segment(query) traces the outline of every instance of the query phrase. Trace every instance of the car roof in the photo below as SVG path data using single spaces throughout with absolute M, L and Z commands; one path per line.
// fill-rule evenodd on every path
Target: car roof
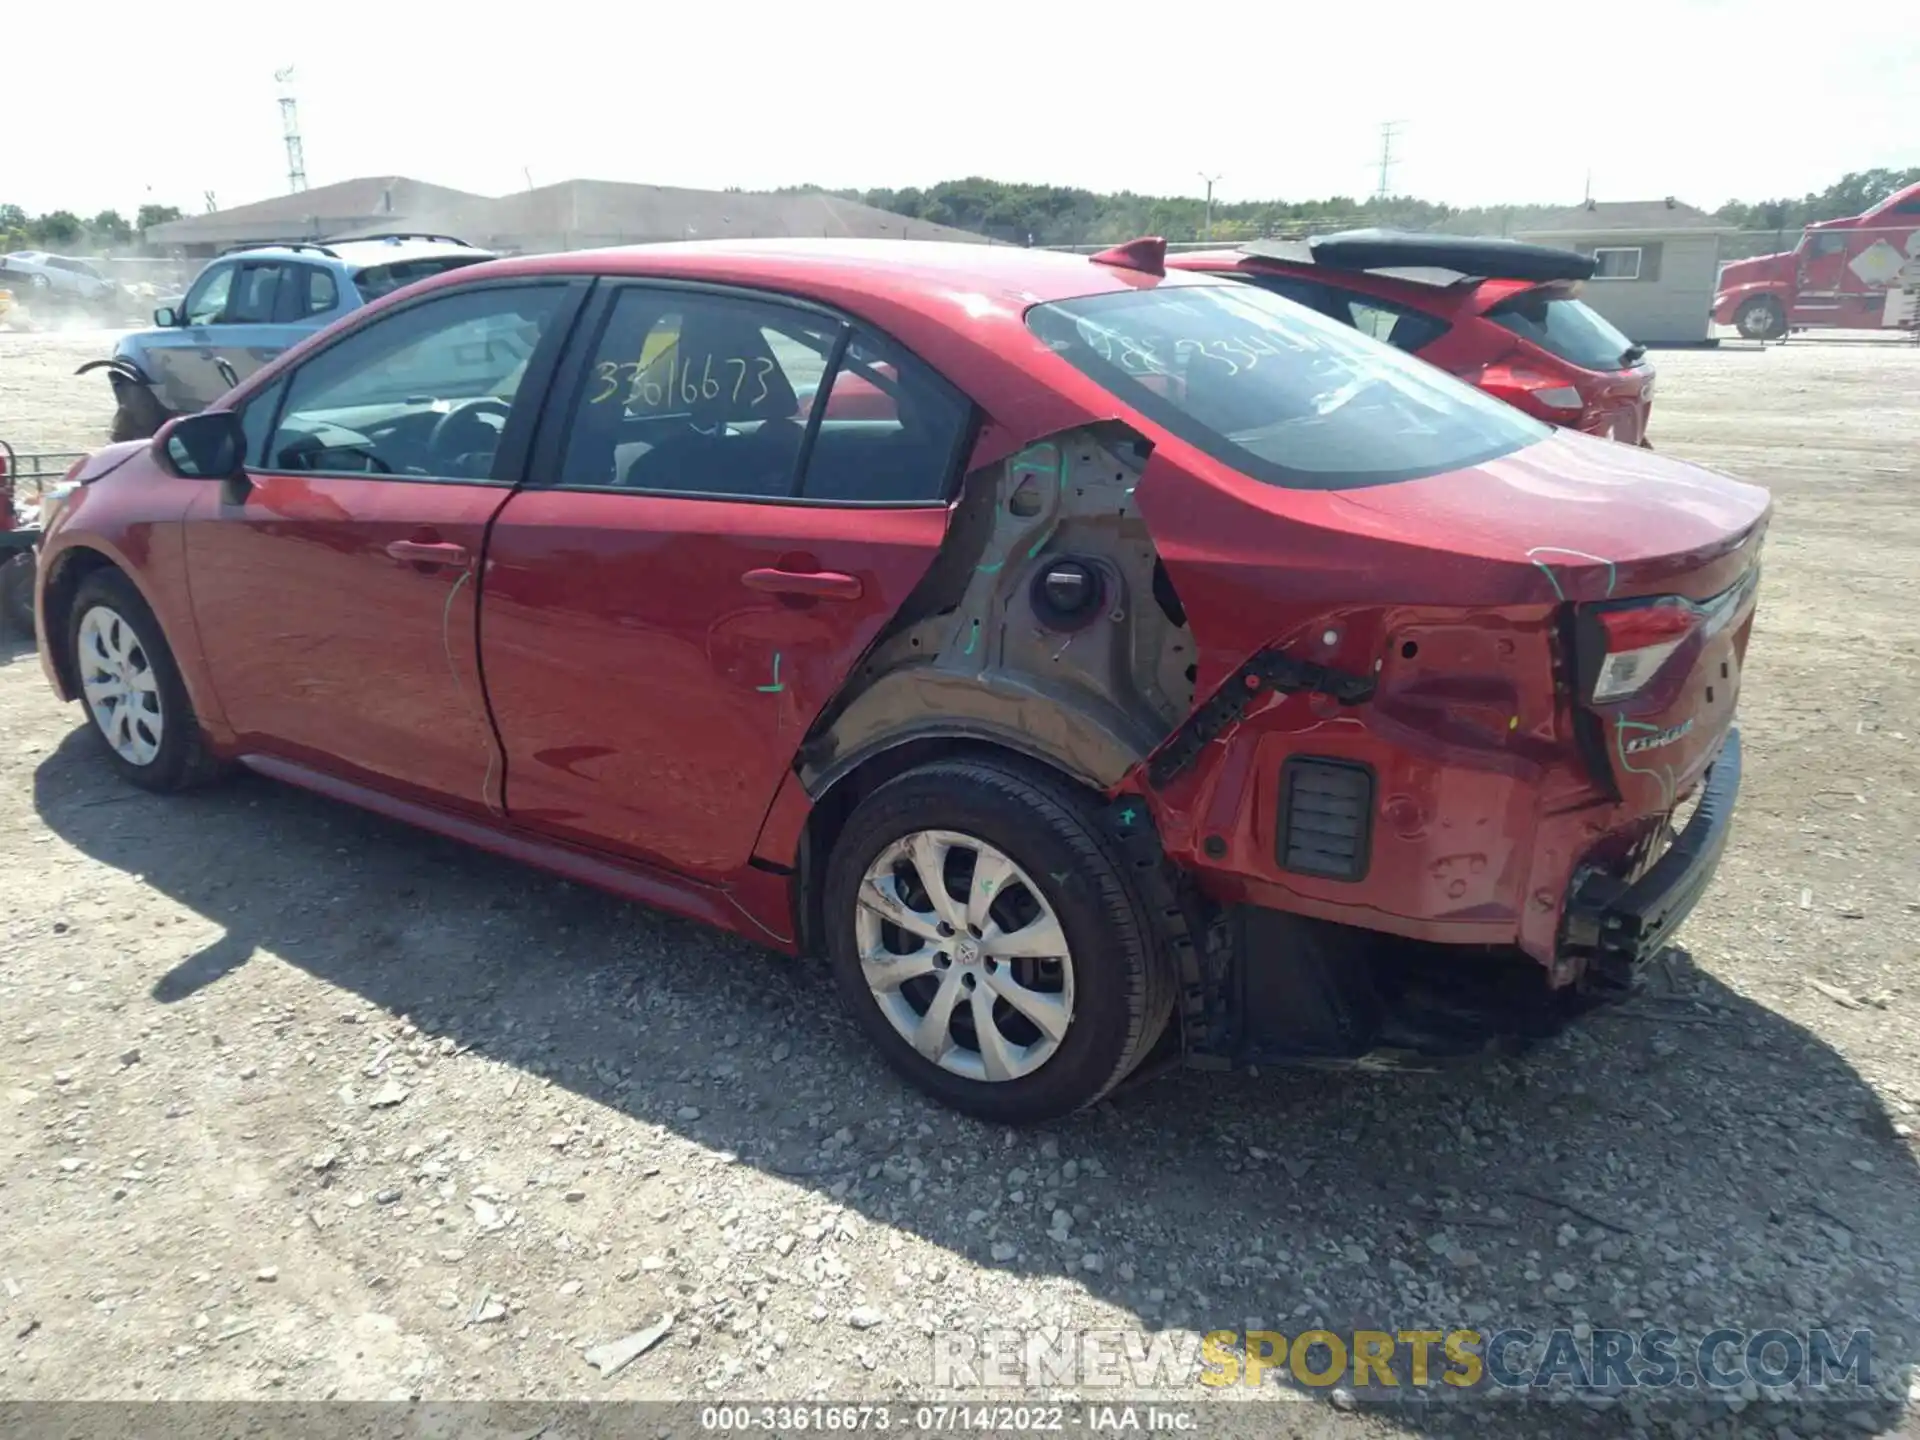
M 495 261 L 483 268 L 490 273 L 589 273 L 599 275 L 696 279 L 822 298 L 843 288 L 884 293 L 890 301 L 945 316 L 956 298 L 978 297 L 1017 302 L 1019 312 L 1034 304 L 1159 284 L 1185 284 L 1202 278 L 1174 273 L 1156 275 L 1096 261 L 1085 255 L 1015 246 L 892 239 L 783 238 L 673 242 L 531 256 Z
M 289 242 L 266 242 L 236 246 L 225 251 L 217 258 L 290 258 L 315 263 L 331 260 L 355 269 L 402 262 L 455 256 L 470 259 L 490 259 L 494 254 L 447 237 L 385 236 L 333 241 Z
M 453 257 L 485 259 L 494 254 L 449 238 L 393 236 L 328 242 L 327 246 L 343 263 L 359 268 L 414 260 Z
M 1057 357 L 1027 326 L 1027 312 L 1036 305 L 1080 297 L 1173 288 L 1233 286 L 1232 279 L 1181 271 L 1144 269 L 1083 255 L 1018 247 L 929 241 L 793 238 L 678 242 L 510 257 L 450 270 L 371 302 L 347 325 L 373 323 L 397 305 L 416 303 L 430 295 L 511 278 L 657 279 L 727 287 L 826 306 L 888 336 L 956 385 L 1002 425 L 982 432 L 983 450 L 1082 422 L 1091 405 L 1109 412 L 1114 399 Z M 234 394 L 242 400 L 324 340 L 324 331 L 248 377 Z

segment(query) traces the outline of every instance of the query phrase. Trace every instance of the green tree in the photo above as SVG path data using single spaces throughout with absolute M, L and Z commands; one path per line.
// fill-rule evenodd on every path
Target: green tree
M 80 240 L 83 228 L 79 218 L 70 211 L 58 210 L 41 216 L 30 222 L 29 231 L 37 243 L 55 248 L 73 245 Z
M 109 209 L 101 212 L 86 223 L 86 230 L 98 242 L 113 245 L 125 244 L 133 240 L 133 229 L 118 211 Z
M 148 203 L 141 206 L 138 211 L 134 223 L 135 228 L 143 231 L 147 229 L 183 218 L 183 213 L 178 207 Z

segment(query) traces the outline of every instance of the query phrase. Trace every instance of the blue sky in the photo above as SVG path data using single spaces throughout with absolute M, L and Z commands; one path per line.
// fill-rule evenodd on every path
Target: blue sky
M 1822 188 L 1847 170 L 1920 163 L 1920 25 L 1872 27 L 1805 0 L 1644 0 L 1637 6 L 1381 0 L 1349 7 L 1265 2 L 1192 8 L 1114 0 L 841 0 L 822 6 L 759 3 L 370 6 L 362 3 L 187 7 L 94 0 L 53 61 L 29 65 L 35 30 L 55 26 L 53 9 L 13 35 L 3 77 L 7 134 L 0 201 L 89 213 L 155 201 L 200 210 L 209 189 L 224 207 L 283 191 L 286 183 L 274 71 L 295 64 L 309 183 L 395 173 L 490 194 L 576 177 L 698 186 L 901 186 L 966 175 L 1196 195 L 1210 172 L 1222 199 L 1368 194 L 1376 183 L 1381 121 L 1402 121 L 1392 188 L 1458 204 L 1578 201 L 1590 170 L 1597 199 L 1680 198 L 1702 205 Z

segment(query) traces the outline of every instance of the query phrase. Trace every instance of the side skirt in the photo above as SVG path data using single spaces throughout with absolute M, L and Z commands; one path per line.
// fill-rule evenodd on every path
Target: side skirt
M 238 757 L 239 763 L 262 775 L 479 848 L 644 905 L 733 932 L 755 942 L 791 952 L 794 943 L 765 924 L 758 914 L 763 905 L 748 906 L 728 888 L 690 880 L 660 869 L 562 844 L 511 826 L 498 827 L 389 795 L 277 757 L 253 754 Z

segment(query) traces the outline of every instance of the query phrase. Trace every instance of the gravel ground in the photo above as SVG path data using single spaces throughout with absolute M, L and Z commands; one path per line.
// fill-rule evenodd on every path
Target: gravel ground
M 1655 993 L 1521 1058 L 1441 1076 L 1180 1074 L 1135 1088 L 1051 1133 L 1004 1133 L 933 1108 L 895 1083 L 837 1012 L 823 972 L 261 780 L 167 801 L 118 786 L 22 649 L 0 666 L 0 1216 L 0 1396 L 11 1398 L 930 1397 L 931 1331 L 1013 1325 L 1165 1332 L 1582 1325 L 1873 1329 L 1879 1398 L 1783 1404 L 1750 1390 L 1731 1413 L 1670 1392 L 1610 1407 L 1502 1407 L 1498 1427 L 1520 1433 L 1863 1433 L 1901 1430 L 1920 1336 L 1920 1195 L 1912 1134 L 1920 1097 L 1920 651 L 1919 348 L 1794 342 L 1782 348 L 1662 353 L 1655 444 L 1772 486 L 1779 505 L 1742 705 L 1748 772 L 1733 846 Z M 0 335 L 0 434 L 24 448 L 73 449 L 98 437 L 106 387 L 66 376 L 104 337 Z M 1480 1434 L 1497 1418 L 1487 1403 L 1395 1409 L 1320 1403 L 1281 1411 L 1287 1432 Z M 582 1354 L 672 1313 L 664 1340 L 610 1377 Z

